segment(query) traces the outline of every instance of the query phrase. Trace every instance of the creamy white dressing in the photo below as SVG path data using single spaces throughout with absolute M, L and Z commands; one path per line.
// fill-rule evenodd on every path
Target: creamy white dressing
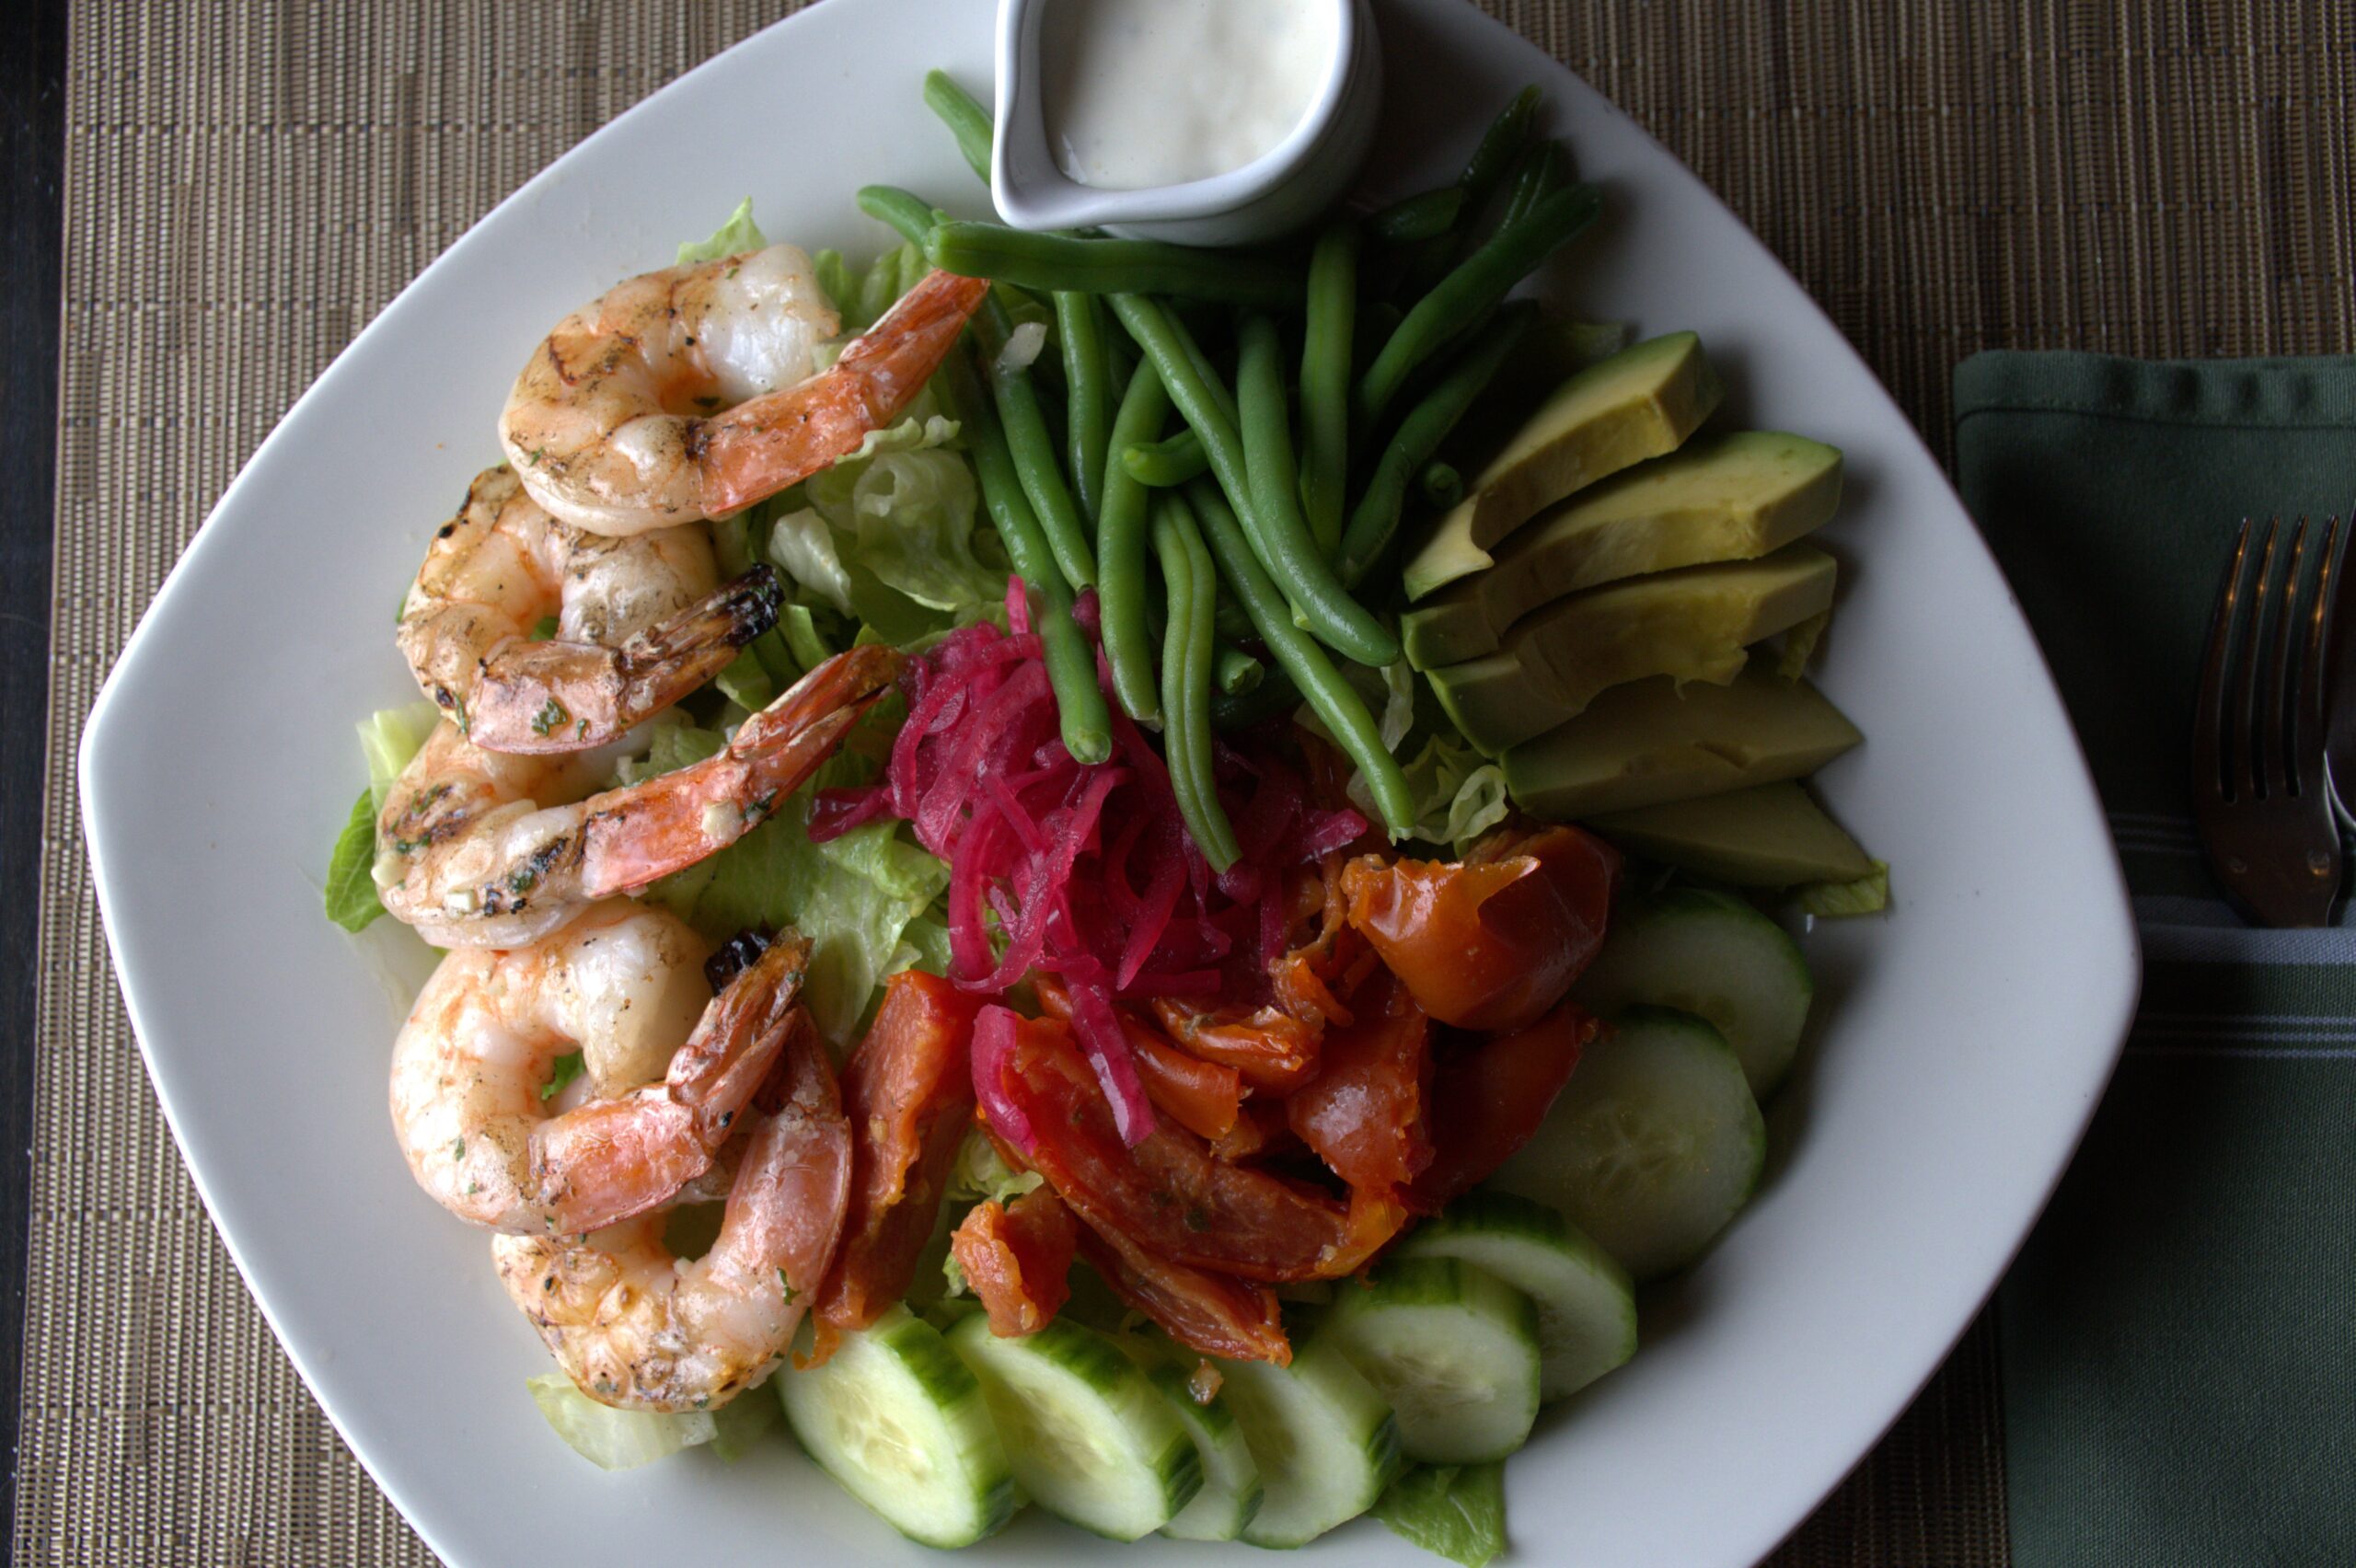
M 1043 99 L 1048 139 L 1066 175 L 1083 184 L 1107 190 L 1141 190 L 1192 182 L 1241 168 L 1274 149 L 1298 126 L 1317 98 L 1336 50 L 1337 7 L 1327 0 L 1056 0 L 1042 16 Z

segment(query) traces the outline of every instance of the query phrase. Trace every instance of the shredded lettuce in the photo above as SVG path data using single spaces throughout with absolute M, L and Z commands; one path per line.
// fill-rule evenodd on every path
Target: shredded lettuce
M 944 1188 L 947 1200 L 953 1205 L 969 1205 L 990 1199 L 1004 1204 L 1040 1186 L 1043 1178 L 1035 1171 L 1017 1171 L 1008 1165 L 987 1136 L 977 1130 L 968 1133 L 960 1147 Z
M 377 711 L 356 727 L 369 775 L 369 786 L 360 793 L 332 847 L 323 890 L 323 903 L 329 918 L 354 934 L 365 929 L 384 910 L 373 873 L 376 856 L 375 823 L 393 783 L 431 735 L 441 716 L 432 703 L 420 702 Z
M 768 544 L 768 558 L 798 584 L 814 594 L 838 613 L 853 615 L 852 581 L 837 550 L 834 535 L 826 519 L 816 510 L 806 507 L 780 515 L 772 525 Z
M 1383 691 L 1383 703 L 1378 725 L 1379 736 L 1385 750 L 1394 754 L 1413 727 L 1415 716 L 1415 674 L 1405 659 L 1402 658 L 1380 670 Z
M 1796 890 L 1795 905 L 1801 913 L 1822 917 L 1848 917 L 1880 913 L 1888 904 L 1888 863 L 1875 859 L 1867 875 L 1850 882 L 1819 882 L 1806 884 Z
M 1417 805 L 1411 837 L 1450 847 L 1460 857 L 1473 840 L 1504 820 L 1512 807 L 1502 771 L 1458 736 L 1433 733 L 1415 757 L 1402 767 Z M 1362 778 L 1354 774 L 1347 787 L 1352 802 L 1372 821 L 1377 815 L 1374 801 Z
M 433 703 L 420 701 L 376 711 L 356 726 L 361 747 L 368 767 L 372 798 L 380 811 L 393 783 L 431 736 L 442 717 Z
M 385 911 L 371 873 L 375 855 L 375 812 L 373 808 L 371 790 L 362 790 L 344 827 L 340 832 L 332 848 L 323 893 L 326 914 L 332 922 L 355 934 L 364 929 Z
M 663 1458 L 686 1447 L 711 1442 L 717 1434 L 714 1416 L 702 1412 L 661 1413 L 620 1410 L 599 1403 L 582 1392 L 563 1373 L 549 1373 L 527 1379 L 527 1387 L 538 1410 L 557 1434 L 583 1458 L 608 1471 L 631 1469 Z M 775 1406 L 775 1400 L 764 1399 L 761 1402 Z
M 1393 1531 L 1413 1544 L 1471 1568 L 1482 1568 L 1505 1549 L 1503 1461 L 1467 1466 L 1411 1466 L 1392 1482 L 1369 1511 Z
M 682 265 L 712 260 L 766 248 L 768 243 L 752 217 L 752 199 L 748 196 L 736 206 L 726 222 L 707 239 L 700 242 L 680 244 L 676 255 L 676 263 Z
M 767 1389 L 745 1389 L 709 1414 L 715 1430 L 710 1445 L 712 1453 L 725 1462 L 733 1463 L 767 1435 L 781 1413 L 781 1404 Z
M 855 781 L 873 767 L 872 758 L 847 749 L 770 819 L 717 855 L 653 884 L 647 894 L 715 942 L 751 927 L 793 928 L 813 943 L 813 955 L 803 997 L 823 1036 L 839 1045 L 852 1042 L 875 988 L 884 977 L 922 959 L 924 951 L 903 935 L 946 891 L 949 871 L 942 862 L 906 839 L 896 821 L 873 822 L 822 845 L 810 842 L 805 828 L 812 790 Z M 650 777 L 713 755 L 724 743 L 715 732 L 678 723 L 656 726 L 647 757 L 624 766 L 625 782 Z

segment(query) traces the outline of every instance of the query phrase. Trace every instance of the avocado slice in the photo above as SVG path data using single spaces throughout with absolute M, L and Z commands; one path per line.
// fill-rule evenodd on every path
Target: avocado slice
M 1722 686 L 1661 675 L 1610 688 L 1576 719 L 1506 752 L 1501 761 L 1509 793 L 1520 807 L 1542 818 L 1566 820 L 1724 792 L 1805 776 L 1863 741 L 1858 729 L 1810 684 L 1778 674 L 1773 658 L 1755 656 L 1731 683 Z
M 1458 582 L 1407 611 L 1402 626 L 1408 658 L 1420 670 L 1494 652 L 1508 625 L 1547 602 L 1618 579 L 1709 562 L 1757 558 L 1814 530 L 1831 517 L 1841 494 L 1842 454 L 1830 445 L 1784 432 L 1740 432 L 1695 439 L 1679 451 L 1635 466 L 1561 502 L 1514 534 L 1495 552 L 1495 565 Z
M 1743 887 L 1784 887 L 1812 882 L 1850 882 L 1869 875 L 1873 863 L 1854 839 L 1832 821 L 1796 781 L 1781 781 L 1727 793 L 1648 806 L 1588 818 L 1587 825 L 1619 847 L 1659 862 Z
M 1462 733 L 1492 756 L 1576 717 L 1605 688 L 1657 674 L 1725 685 L 1744 667 L 1746 647 L 1830 607 L 1837 571 L 1832 558 L 1805 543 L 1795 543 L 1757 560 L 1703 565 L 1614 582 L 1559 600 L 1514 624 L 1497 652 L 1426 672 L 1436 694 Z
M 1543 507 L 1624 467 L 1676 449 L 1718 405 L 1724 388 L 1703 354 L 1697 335 L 1687 330 L 1640 342 L 1568 378 L 1550 395 L 1507 444 L 1479 474 L 1468 497 L 1447 513 L 1404 570 L 1410 600 L 1491 565 L 1490 548 Z

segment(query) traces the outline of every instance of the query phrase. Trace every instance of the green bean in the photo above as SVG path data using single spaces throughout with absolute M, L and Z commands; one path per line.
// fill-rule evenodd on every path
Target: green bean
M 1239 522 L 1214 484 L 1199 478 L 1186 490 L 1220 571 L 1252 618 L 1259 637 L 1276 663 L 1278 674 L 1288 677 L 1357 767 L 1384 821 L 1395 837 L 1410 832 L 1415 817 L 1415 801 L 1402 768 L 1382 744 L 1375 721 L 1359 695 L 1341 677 L 1323 649 L 1294 624 L 1284 599 L 1259 563 Z M 1261 689 L 1279 684 L 1272 678 Z
M 1187 248 L 1157 241 L 1085 238 L 1017 230 L 992 223 L 953 220 L 936 225 L 926 246 L 932 264 L 953 273 L 1013 282 L 1027 288 L 1098 294 L 1145 293 L 1262 307 L 1286 307 L 1298 304 L 1302 288 L 1299 267 L 1278 259 Z
M 994 130 L 989 112 L 948 75 L 937 69 L 926 74 L 922 95 L 927 105 L 952 131 L 966 163 L 986 186 L 990 183 Z
M 1207 471 L 1209 458 L 1195 432 L 1190 427 L 1158 442 L 1129 445 L 1122 449 L 1119 465 L 1138 483 L 1154 488 L 1173 488 Z
M 1543 142 L 1529 149 L 1519 162 L 1500 225 L 1508 226 L 1522 220 L 1538 201 L 1560 189 L 1567 177 L 1560 149 L 1555 143 Z
M 1427 240 L 1450 232 L 1462 213 L 1467 201 L 1463 188 L 1452 184 L 1403 198 L 1374 213 L 1367 221 L 1368 231 L 1380 243 L 1396 244 Z
M 1234 832 L 1217 793 L 1213 744 L 1208 713 L 1214 661 L 1211 605 L 1217 592 L 1217 571 L 1182 497 L 1172 490 L 1156 496 L 1152 511 L 1152 536 L 1166 587 L 1168 616 L 1162 651 L 1161 695 L 1164 721 L 1163 741 L 1173 793 L 1188 830 L 1214 869 L 1224 872 L 1241 857 Z
M 1215 607 L 1215 625 L 1218 636 L 1232 644 L 1256 640 L 1257 634 L 1247 614 L 1230 598 L 1221 594 Z
M 908 242 L 922 248 L 937 219 L 936 209 L 905 189 L 881 184 L 863 187 L 855 193 L 855 200 L 861 212 L 895 228 Z
M 1257 658 L 1224 640 L 1220 640 L 1216 643 L 1215 661 L 1216 685 L 1221 695 L 1241 696 L 1257 688 L 1265 678 L 1265 667 Z
M 1342 533 L 1347 476 L 1350 394 L 1359 235 L 1353 225 L 1337 222 L 1320 234 L 1308 268 L 1307 313 L 1299 382 L 1302 436 L 1300 495 L 1309 527 L 1321 551 L 1330 558 L 1338 547 Z
M 1267 671 L 1262 684 L 1241 695 L 1218 694 L 1211 698 L 1210 714 L 1215 730 L 1230 731 L 1248 727 L 1298 709 L 1302 700 L 1296 686 L 1281 668 Z
M 1511 288 L 1552 251 L 1592 223 L 1600 211 L 1600 192 L 1592 186 L 1581 183 L 1541 199 L 1520 222 L 1504 228 L 1440 282 L 1410 310 L 1369 368 L 1357 389 L 1357 412 L 1363 424 L 1372 425 L 1418 366 L 1502 300 Z
M 1113 393 L 1104 354 L 1103 306 L 1095 295 L 1064 293 L 1054 296 L 1067 397 L 1067 435 L 1070 471 L 1080 509 L 1091 521 L 1100 518 L 1113 411 Z
M 1407 487 L 1519 343 L 1534 320 L 1535 308 L 1525 304 L 1507 307 L 1476 335 L 1464 351 L 1403 420 L 1381 454 L 1345 532 L 1335 567 L 1342 581 L 1354 585 L 1362 580 L 1389 546 L 1396 531 Z
M 1247 535 L 1258 555 L 1307 626 L 1322 640 L 1357 662 L 1379 666 L 1398 658 L 1397 637 L 1343 588 L 1299 511 L 1298 476 L 1291 447 L 1281 338 L 1273 318 L 1253 313 L 1240 327 L 1238 395 L 1242 411 L 1242 480 L 1248 487 L 1250 506 L 1239 508 Z M 1218 445 L 1207 438 L 1216 471 L 1218 466 Z
M 1015 461 L 993 406 L 963 352 L 952 352 L 932 381 L 953 417 L 958 420 L 976 469 L 984 504 L 999 534 L 1013 571 L 1039 598 L 1039 612 L 1034 618 L 1058 712 L 1060 732 L 1066 749 L 1076 759 L 1087 764 L 1108 760 L 1112 749 L 1109 714 L 1096 674 L 1094 652 L 1074 617 L 1072 596 L 1016 473 Z
M 1426 464 L 1416 476 L 1416 486 L 1426 503 L 1436 508 L 1448 508 L 1461 501 L 1465 492 L 1465 483 L 1461 473 L 1450 464 L 1439 459 Z
M 1086 524 L 1063 473 L 1056 438 L 1028 368 L 1004 365 L 1001 353 L 1014 324 L 994 289 L 977 308 L 978 340 L 989 356 L 987 379 L 1022 489 L 1051 548 L 1055 561 L 1065 582 L 1074 591 L 1095 584 L 1096 568 Z
M 1103 645 L 1111 669 L 1114 692 L 1126 712 L 1141 722 L 1161 717 L 1152 649 L 1147 627 L 1147 553 L 1149 497 L 1145 489 L 1118 463 L 1108 466 L 1097 529 L 1097 559 Z M 1150 360 L 1141 360 L 1129 378 L 1113 423 L 1110 444 L 1122 447 L 1135 439 L 1149 439 L 1161 430 L 1172 409 L 1167 390 Z
M 1187 333 L 1155 302 L 1138 295 L 1116 294 L 1110 300 L 1115 316 L 1158 367 L 1182 416 L 1202 439 L 1214 475 L 1234 508 L 1259 528 L 1243 443 L 1234 424 L 1224 417 L 1212 388 L 1199 373 Z M 1308 536 L 1295 507 L 1276 525 L 1287 548 L 1265 552 L 1286 570 L 1288 586 L 1296 591 L 1295 608 L 1322 639 L 1357 661 L 1380 666 L 1397 658 L 1398 640 L 1343 592 Z M 1275 418 L 1282 419 L 1280 385 Z
M 1521 148 L 1542 93 L 1534 83 L 1519 91 L 1487 128 L 1457 181 L 1465 195 L 1467 207 L 1476 209 L 1506 177 L 1508 167 Z
M 1167 312 L 1176 328 L 1178 340 L 1195 371 L 1230 426 L 1236 425 L 1240 419 L 1238 399 L 1229 382 L 1202 344 L 1200 337 L 1174 309 Z

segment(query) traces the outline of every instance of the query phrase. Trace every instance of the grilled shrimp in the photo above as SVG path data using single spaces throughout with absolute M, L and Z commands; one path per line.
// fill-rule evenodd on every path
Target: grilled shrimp
M 478 475 L 458 514 L 438 530 L 406 602 L 397 640 L 423 690 L 479 747 L 506 753 L 569 752 L 604 744 L 682 698 L 727 666 L 735 651 L 774 623 L 780 599 L 774 575 L 764 566 L 719 589 L 708 529 L 694 524 L 613 539 L 560 524 L 525 492 L 511 467 L 502 465 Z M 546 617 L 557 621 L 554 639 L 535 641 L 535 628 Z
M 394 1045 L 389 1101 L 398 1136 L 418 1182 L 454 1215 L 508 1233 L 573 1234 L 611 1226 L 666 1205 L 685 1184 L 702 1175 L 782 1051 L 809 951 L 799 938 L 777 941 L 703 1009 L 690 1030 L 677 1027 L 679 974 L 700 979 L 701 943 L 674 918 L 654 910 L 622 904 L 593 911 L 552 938 L 514 949 L 454 951 L 427 983 Z M 552 1114 L 541 1098 L 559 1057 L 576 1048 L 617 1087 L 642 1076 L 644 1058 L 660 1051 L 668 1067 L 659 1079 Z M 631 1019 L 641 997 L 653 1003 L 648 1020 Z
M 373 873 L 385 908 L 438 947 L 515 947 L 544 938 L 593 901 L 639 888 L 720 851 L 763 820 L 814 771 L 898 674 L 903 656 L 883 646 L 864 646 L 827 660 L 739 728 L 724 751 L 684 768 L 594 795 L 589 765 L 577 756 L 514 756 L 485 751 L 445 721 L 395 783 L 378 820 L 378 855 Z
M 664 1216 L 655 1212 L 583 1236 L 503 1234 L 493 1239 L 493 1259 L 510 1296 L 531 1320 L 560 1364 L 587 1395 L 609 1405 L 651 1412 L 711 1409 L 760 1382 L 785 1351 L 837 1247 L 851 1178 L 851 1137 L 833 1074 L 805 1014 L 799 1014 L 776 1074 L 756 1101 L 767 1113 L 744 1135 L 718 1239 L 704 1258 L 676 1258 L 664 1243 Z
M 826 467 L 900 414 L 946 354 L 989 284 L 933 271 L 822 372 L 816 351 L 840 329 L 803 252 L 785 244 L 733 257 L 673 267 L 628 280 L 558 324 L 518 376 L 500 421 L 502 445 L 527 491 L 558 518 L 594 533 L 624 536 L 727 514 Z

